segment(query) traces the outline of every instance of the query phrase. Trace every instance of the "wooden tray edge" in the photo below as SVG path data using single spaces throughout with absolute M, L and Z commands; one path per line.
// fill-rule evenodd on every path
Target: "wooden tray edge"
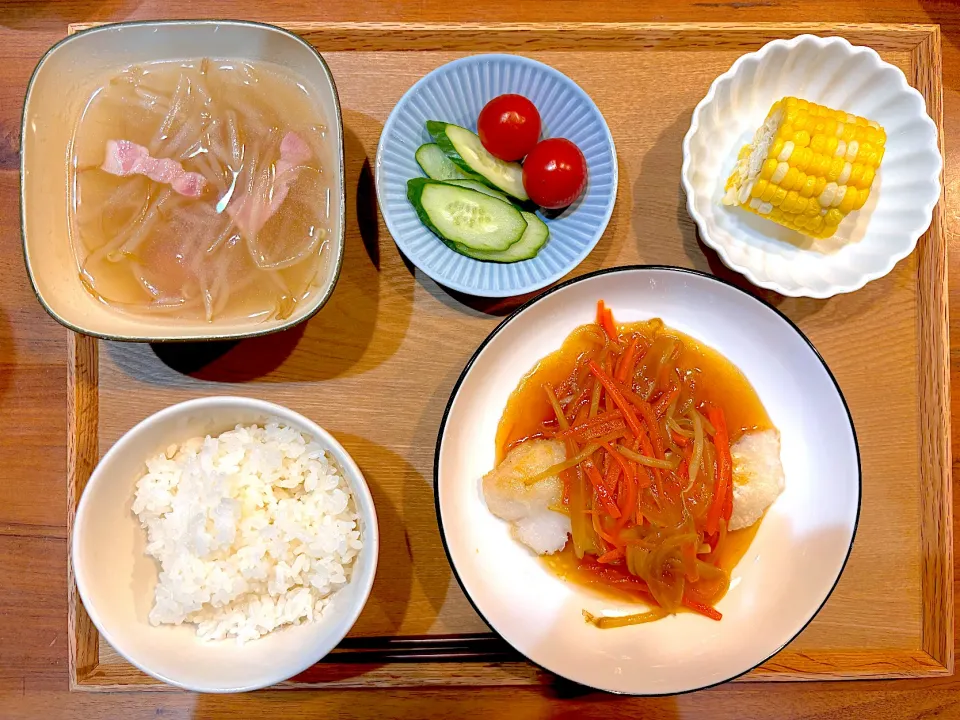
M 84 487 L 98 461 L 98 345 L 96 339 L 69 331 L 68 335 L 67 398 L 67 526 L 68 656 L 68 677 L 71 690 L 78 688 L 83 681 L 99 665 L 99 634 L 82 604 L 77 588 L 73 568 L 72 547 L 73 527 L 78 503 Z
M 923 237 L 919 255 L 920 311 L 918 328 L 922 367 L 927 371 L 920 373 L 921 435 L 921 499 L 922 593 L 923 603 L 922 648 L 951 674 L 954 668 L 954 587 L 952 471 L 948 278 L 947 273 L 948 250 L 944 232 L 944 198 L 941 172 L 941 198 L 934 211 L 930 227 Z M 914 85 L 926 99 L 928 113 L 937 126 L 942 155 L 944 151 L 942 108 L 942 55 L 940 30 L 937 25 L 914 50 L 912 60 Z
M 745 681 L 839 680 L 931 677 L 952 674 L 954 664 L 953 629 L 953 562 L 950 416 L 949 311 L 947 299 L 946 245 L 943 230 L 943 193 L 919 250 L 921 305 L 934 311 L 920 314 L 921 364 L 932 371 L 920 375 L 922 508 L 921 517 L 923 621 L 921 650 L 799 653 L 786 650 L 738 680 Z M 355 50 L 390 41 L 397 32 L 404 32 L 404 50 L 482 48 L 486 43 L 502 46 L 507 36 L 525 49 L 589 49 L 607 45 L 612 39 L 652 44 L 662 48 L 706 46 L 696 40 L 707 32 L 724 36 L 708 45 L 737 49 L 793 34 L 839 35 L 885 50 L 912 51 L 913 84 L 923 93 L 943 146 L 941 43 L 939 25 L 790 23 L 760 24 L 709 23 L 695 24 L 644 23 L 458 24 L 348 23 L 321 24 L 294 22 L 283 26 L 324 45 L 324 50 Z M 70 541 L 79 496 L 97 461 L 98 391 L 98 347 L 96 339 L 70 332 L 68 342 L 68 498 L 67 537 Z M 171 689 L 132 667 L 99 664 L 99 635 L 85 610 L 77 592 L 68 542 L 68 674 L 70 690 Z M 524 685 L 551 682 L 552 676 L 525 662 L 445 662 L 426 655 L 406 662 L 421 672 L 391 672 L 377 684 L 388 688 L 427 685 Z M 350 677 L 281 683 L 280 689 L 370 687 L 370 676 L 382 665 L 352 662 L 343 665 Z M 70 24 L 70 35 L 103 23 Z M 328 667 L 336 667 L 334 654 Z
M 397 35 L 403 34 L 402 50 L 459 50 L 488 51 L 492 48 L 525 50 L 606 49 L 612 41 L 650 47 L 677 49 L 727 48 L 741 51 L 775 39 L 807 33 L 828 36 L 842 35 L 855 44 L 868 44 L 877 49 L 912 51 L 930 34 L 939 32 L 939 26 L 930 24 L 830 23 L 814 22 L 792 23 L 610 23 L 584 22 L 526 23 L 399 23 L 364 22 L 328 23 L 295 21 L 281 24 L 284 28 L 303 36 L 314 44 L 323 44 L 323 51 L 373 50 L 385 44 L 396 44 Z M 108 23 L 70 23 L 68 29 L 69 35 Z M 703 41 L 706 34 L 712 36 L 708 42 Z
M 447 662 L 411 660 L 397 663 L 369 662 L 347 663 L 321 662 L 303 675 L 272 687 L 280 690 L 381 688 L 525 686 L 550 684 L 572 685 L 525 661 L 492 662 L 473 660 Z M 818 653 L 814 656 L 788 651 L 782 652 L 767 664 L 739 678 L 735 682 L 761 682 L 828 681 L 932 678 L 952 673 L 923 650 Z M 174 687 L 159 682 L 131 666 L 101 665 L 92 669 L 75 684 L 71 684 L 71 690 L 86 692 L 108 692 L 129 690 L 176 691 Z

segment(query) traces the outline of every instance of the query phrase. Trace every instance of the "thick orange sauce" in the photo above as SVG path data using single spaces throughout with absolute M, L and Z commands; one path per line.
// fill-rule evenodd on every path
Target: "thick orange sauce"
M 665 332 L 680 339 L 685 347 L 677 362 L 682 370 L 699 369 L 701 378 L 696 396 L 723 409 L 733 444 L 745 431 L 774 429 L 773 425 L 755 390 L 739 369 L 718 352 L 671 328 L 665 328 Z M 503 459 L 512 443 L 538 432 L 542 423 L 554 416 L 543 386 L 548 383 L 555 387 L 568 378 L 575 368 L 578 357 L 592 345 L 586 325 L 573 331 L 558 350 L 542 359 L 520 382 L 509 398 L 499 424 L 496 439 L 497 463 Z M 590 575 L 579 570 L 571 542 L 562 551 L 552 556 L 542 556 L 546 566 L 564 579 L 583 584 L 608 596 L 635 600 L 637 596 L 619 592 L 614 588 L 586 582 Z M 729 533 L 721 551 L 719 566 L 729 573 L 745 554 L 759 527 L 758 521 L 751 527 Z M 627 323 L 618 326 L 624 333 L 649 327 L 648 323 Z

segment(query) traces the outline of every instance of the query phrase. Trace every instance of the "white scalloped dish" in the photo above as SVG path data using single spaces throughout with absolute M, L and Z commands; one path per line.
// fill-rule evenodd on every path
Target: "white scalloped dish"
M 689 212 L 698 226 L 702 241 L 715 250 L 726 265 L 744 275 L 754 284 L 786 295 L 822 298 L 856 290 L 890 272 L 898 261 L 910 254 L 929 225 L 941 192 L 940 178 L 943 165 L 938 145 L 936 126 L 926 113 L 923 96 L 908 84 L 901 70 L 883 61 L 871 48 L 854 46 L 842 38 L 822 38 L 804 34 L 793 39 L 772 41 L 756 52 L 741 56 L 727 72 L 719 76 L 696 108 L 683 143 L 682 179 Z M 789 95 L 875 120 L 887 131 L 886 151 L 864 208 L 846 217 L 833 237 L 817 241 L 736 207 L 721 205 L 725 183 L 737 160 L 738 152 L 763 122 L 772 104 Z

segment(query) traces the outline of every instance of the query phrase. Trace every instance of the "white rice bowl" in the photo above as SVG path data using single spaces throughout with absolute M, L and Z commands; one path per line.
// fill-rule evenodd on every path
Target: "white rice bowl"
M 138 481 L 133 509 L 147 533 L 146 553 L 159 561 L 159 576 L 149 620 L 152 625 L 194 623 L 202 640 L 214 640 L 235 637 L 240 643 L 260 637 L 282 626 L 320 619 L 334 593 L 349 582 L 353 565 L 362 545 L 359 517 L 349 486 L 340 468 L 318 443 L 294 429 L 271 420 L 264 425 L 239 426 L 216 437 L 195 437 L 146 461 L 147 473 Z

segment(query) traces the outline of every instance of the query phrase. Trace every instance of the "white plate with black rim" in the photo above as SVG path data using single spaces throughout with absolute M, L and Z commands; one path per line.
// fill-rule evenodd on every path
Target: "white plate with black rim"
M 533 662 L 576 683 L 611 692 L 644 695 L 672 694 L 701 689 L 735 678 L 766 661 L 796 637 L 822 608 L 838 580 L 851 550 L 859 516 L 861 485 L 859 452 L 852 417 L 835 379 L 813 345 L 792 322 L 773 307 L 721 280 L 694 271 L 663 267 L 627 267 L 597 272 L 561 284 L 521 307 L 492 332 L 469 361 L 453 391 L 440 428 L 435 463 L 436 503 L 441 533 L 453 570 L 470 601 L 492 629 Z M 511 537 L 508 525 L 488 512 L 481 490 L 481 477 L 495 466 L 495 433 L 509 394 L 540 359 L 557 349 L 574 327 L 594 321 L 597 299 L 603 299 L 622 323 L 661 317 L 666 324 L 719 351 L 745 373 L 780 433 L 787 488 L 767 513 L 752 544 L 732 574 L 731 588 L 717 606 L 724 618 L 718 622 L 687 612 L 651 623 L 601 631 L 583 620 L 582 609 L 597 614 L 626 614 L 630 605 L 593 594 L 552 574 L 541 561 Z

